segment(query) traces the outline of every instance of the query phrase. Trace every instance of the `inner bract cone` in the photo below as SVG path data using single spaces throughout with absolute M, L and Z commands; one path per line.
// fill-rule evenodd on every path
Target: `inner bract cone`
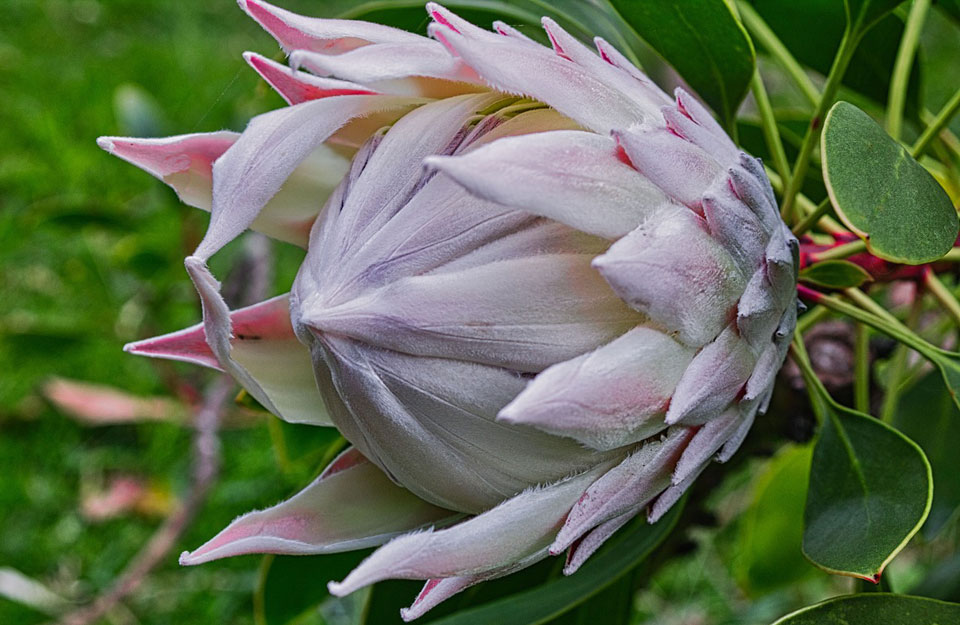
M 769 399 L 796 322 L 796 241 L 781 220 L 761 163 L 738 150 L 702 104 L 680 89 L 672 100 L 602 38 L 592 51 L 546 17 L 542 22 L 553 48 L 541 46 L 501 22 L 488 32 L 431 2 L 429 38 L 367 22 L 306 18 L 255 0 L 240 5 L 280 42 L 294 70 L 251 52 L 244 57 L 291 105 L 254 118 L 243 133 L 202 133 L 159 139 L 101 138 L 100 146 L 171 184 L 184 202 L 212 211 L 209 230 L 185 265 L 201 297 L 204 319 L 198 326 L 126 346 L 133 353 L 184 360 L 226 371 L 271 412 L 286 421 L 337 428 L 352 445 L 300 493 L 276 506 L 242 516 L 203 546 L 180 557 L 185 565 L 248 553 L 318 554 L 383 545 L 330 591 L 339 596 L 388 577 L 426 580 L 425 588 L 403 615 L 409 621 L 469 585 L 516 571 L 552 554 L 568 553 L 564 573 L 573 573 L 606 539 L 639 513 L 656 522 L 712 460 L 730 459 Z M 290 293 L 232 312 L 205 262 L 248 227 L 307 250 Z

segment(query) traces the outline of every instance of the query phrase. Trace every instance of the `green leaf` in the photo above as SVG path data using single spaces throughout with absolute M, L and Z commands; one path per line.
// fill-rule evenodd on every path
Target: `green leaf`
M 824 75 L 828 74 L 844 33 L 845 17 L 843 4 L 834 0 L 805 0 L 801 2 L 786 2 L 782 0 L 753 0 L 754 8 L 798 61 Z M 904 20 L 897 15 L 887 15 L 862 37 L 843 77 L 842 85 L 884 105 L 889 95 L 890 82 L 899 46 L 905 27 Z M 920 111 L 922 64 L 915 58 L 910 74 L 907 91 L 906 111 L 915 117 Z
M 898 143 L 865 113 L 853 105 L 842 101 L 835 104 L 826 117 L 821 149 L 824 177 L 831 200 L 841 220 L 865 241 L 871 253 L 886 260 L 909 264 L 922 264 L 938 259 L 951 249 L 958 232 L 957 214 L 948 195 L 932 176 Z
M 845 625 L 945 625 L 960 622 L 960 604 L 948 603 L 931 599 L 885 593 L 868 593 L 839 597 L 799 610 L 776 621 L 773 625 L 826 625 L 830 624 Z
M 960 506 L 960 474 L 957 470 L 957 451 L 960 447 L 960 411 L 935 375 L 931 372 L 904 394 L 898 405 L 893 424 L 922 447 L 931 465 L 935 488 L 930 514 L 923 528 L 924 535 L 932 537 L 944 527 Z
M 818 381 L 812 384 L 811 401 L 822 425 L 814 450 L 804 517 L 803 552 L 814 564 L 831 573 L 851 576 L 878 582 L 884 567 L 906 544 L 922 525 L 930 509 L 932 494 L 931 467 L 919 446 L 896 430 L 876 419 L 837 404 Z
M 565 613 L 598 594 L 640 563 L 668 536 L 678 519 L 683 505 L 682 500 L 656 524 L 649 525 L 642 514 L 613 537 L 572 576 L 560 578 L 523 592 L 431 622 L 431 625 L 486 625 L 492 623 L 500 625 L 539 625 Z
M 857 287 L 865 282 L 873 280 L 872 276 L 863 268 L 849 261 L 843 260 L 826 260 L 812 265 L 802 270 L 799 275 L 800 280 L 817 286 L 834 289 L 840 289 Z
M 717 113 L 724 122 L 732 123 L 738 108 L 748 89 L 755 65 L 755 54 L 752 42 L 727 2 L 723 0 L 673 0 L 669 2 L 638 2 L 634 0 L 611 0 L 612 4 L 641 37 L 654 48 Z
M 783 447 L 766 465 L 754 481 L 750 504 L 741 517 L 734 567 L 734 573 L 739 585 L 752 595 L 762 595 L 800 580 L 816 570 L 802 555 L 803 511 L 812 454 L 812 446 L 791 446 Z
M 353 603 L 332 597 L 327 591 L 325 581 L 331 579 L 340 579 L 356 566 L 371 550 L 312 557 L 292 556 L 264 556 L 254 600 L 259 625 L 285 625 L 299 619 L 308 612 L 323 612 L 355 613 Z M 365 602 L 369 596 L 369 592 L 358 592 L 351 600 L 359 599 Z

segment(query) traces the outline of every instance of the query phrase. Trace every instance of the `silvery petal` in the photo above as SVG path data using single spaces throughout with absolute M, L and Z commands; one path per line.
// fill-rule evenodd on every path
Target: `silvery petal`
M 243 134 L 213 165 L 213 200 L 211 221 L 206 234 L 193 255 L 204 261 L 252 224 L 266 204 L 274 197 L 294 171 L 313 151 L 350 120 L 378 111 L 392 111 L 398 116 L 423 102 L 417 99 L 375 95 L 355 95 L 314 100 L 266 113 L 252 119 Z
M 304 555 L 340 552 L 380 545 L 400 534 L 439 523 L 448 523 L 459 517 L 458 513 L 433 506 L 393 483 L 374 465 L 352 449 L 345 452 L 319 477 L 293 497 L 268 509 L 250 512 L 238 518 L 213 538 L 192 552 L 184 552 L 180 557 L 180 565 L 196 565 L 226 557 L 257 553 Z
M 705 221 L 687 208 L 666 204 L 632 232 L 612 245 L 605 254 L 596 258 L 593 264 L 617 293 L 631 306 L 670 331 L 676 332 L 678 339 L 689 345 L 698 347 L 712 341 L 728 323 L 733 314 L 733 309 L 746 283 L 728 252 L 707 233 Z
M 343 303 L 330 305 L 319 296 L 301 302 L 301 322 L 319 331 L 347 336 L 374 345 L 415 355 L 458 359 L 535 373 L 551 365 L 575 357 L 612 340 L 638 323 L 642 318 L 622 302 L 590 266 L 590 254 L 541 254 L 453 271 L 444 271 L 401 279 Z
M 592 352 L 552 366 L 537 376 L 498 416 L 501 421 L 526 424 L 556 435 L 571 437 L 596 449 L 611 449 L 641 440 L 667 428 L 663 420 L 667 405 L 678 381 L 694 356 L 695 350 L 682 345 L 663 333 L 650 328 L 638 327 Z
M 692 428 L 676 427 L 671 429 L 658 441 L 646 442 L 618 465 L 604 474 L 592 484 L 572 508 L 550 549 L 553 554 L 560 553 L 593 528 L 608 521 L 629 513 L 634 514 L 671 484 L 670 477 L 677 460 L 695 432 Z
M 675 200 L 689 207 L 700 210 L 703 195 L 724 170 L 710 153 L 664 128 L 633 129 L 623 126 L 612 133 L 635 168 Z
M 329 19 L 305 17 L 272 5 L 262 0 L 238 0 L 241 9 L 245 11 L 276 39 L 287 52 L 297 49 L 307 49 L 337 54 L 373 43 L 393 43 L 416 42 L 424 39 L 420 36 L 395 28 L 379 24 L 355 20 Z
M 459 32 L 435 22 L 430 31 L 435 37 L 440 38 L 450 47 L 490 85 L 503 92 L 523 94 L 546 103 L 589 129 L 604 134 L 615 128 L 626 127 L 643 119 L 657 119 L 656 111 L 644 103 L 636 101 L 611 88 L 582 67 L 558 56 L 546 48 L 531 45 L 524 41 L 488 33 L 497 39 L 475 36 L 473 31 Z
M 288 422 L 331 425 L 313 379 L 310 353 L 297 339 L 291 327 L 287 296 L 283 295 L 249 307 L 230 312 L 225 329 L 229 338 L 226 346 L 218 342 L 208 342 L 204 323 L 173 333 L 128 344 L 123 349 L 134 354 L 189 362 L 228 371 L 259 401 L 272 412 Z M 205 321 L 217 325 L 216 332 L 221 332 L 221 319 L 218 314 Z M 207 307 L 220 307 L 212 301 Z M 219 294 L 207 293 L 208 299 Z
M 342 596 L 362 587 L 386 579 L 421 579 L 475 575 L 498 569 L 535 554 L 549 544 L 568 511 L 599 472 L 595 470 L 565 479 L 545 487 L 527 490 L 478 516 L 451 527 L 435 531 L 427 531 L 400 537 L 383 546 L 359 565 L 340 583 L 331 583 L 327 586 L 332 594 Z
M 588 233 L 614 240 L 633 230 L 654 208 L 668 200 L 661 191 L 632 168 L 618 159 L 616 144 L 609 138 L 582 131 L 556 131 L 500 139 L 462 155 L 427 158 L 426 163 L 451 177 L 474 194 L 488 200 L 551 218 Z
M 452 360 L 415 357 L 365 346 L 336 336 L 320 336 L 326 367 L 317 369 L 317 377 L 326 398 L 332 390 L 346 404 L 350 414 L 330 411 L 335 423 L 366 457 L 380 466 L 397 481 L 433 504 L 470 513 L 484 511 L 532 484 L 550 482 L 604 460 L 610 456 L 584 449 L 574 442 L 529 429 L 496 422 L 495 414 L 521 389 L 525 381 L 509 371 Z M 322 378 L 328 368 L 332 376 L 333 388 L 326 388 Z
M 741 393 L 754 370 L 757 357 L 751 349 L 748 342 L 737 334 L 736 328 L 732 325 L 726 328 L 713 342 L 705 346 L 692 361 L 677 386 L 666 416 L 667 424 L 682 423 L 686 425 L 695 425 L 704 423 L 719 416 Z
M 267 81 L 288 104 L 293 105 L 312 100 L 342 95 L 373 95 L 379 92 L 366 86 L 347 81 L 317 76 L 303 72 L 291 71 L 289 67 L 253 52 L 244 52 L 243 57 L 263 79 Z

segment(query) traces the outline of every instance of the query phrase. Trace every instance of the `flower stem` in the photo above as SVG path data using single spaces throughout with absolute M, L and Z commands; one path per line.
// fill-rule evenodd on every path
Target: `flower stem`
M 941 305 L 955 322 L 960 326 L 960 303 L 955 296 L 943 283 L 929 266 L 924 268 L 923 278 L 924 283 L 928 290 Z
M 822 306 L 818 305 L 800 317 L 797 323 L 797 327 L 801 334 L 805 333 L 818 322 L 830 314 L 830 310 Z
M 865 413 L 870 413 L 870 370 L 869 347 L 869 327 L 861 323 L 855 323 L 854 350 L 855 365 L 854 378 L 854 406 L 856 410 Z
M 743 22 L 750 34 L 781 66 L 812 105 L 816 106 L 820 100 L 820 93 L 802 67 L 763 19 L 748 2 L 739 2 L 738 6 Z
M 822 216 L 817 223 L 818 227 L 828 234 L 848 233 L 849 231 L 830 217 L 828 216 Z M 798 192 L 797 199 L 797 206 L 805 215 L 815 211 L 817 209 L 817 205 L 803 194 Z M 784 186 L 782 178 L 773 170 L 767 166 L 765 170 L 772 186 L 776 192 L 782 193 Z
M 926 128 L 911 149 L 911 153 L 915 158 L 919 158 L 926 150 L 934 138 L 943 130 L 960 108 L 960 87 Z
M 812 262 L 818 262 L 828 260 L 834 260 L 846 258 L 862 252 L 866 250 L 866 243 L 862 240 L 858 240 L 843 244 L 815 254 L 810 257 Z
M 829 197 L 827 197 L 816 207 L 814 211 L 807 214 L 801 221 L 796 224 L 792 230 L 794 234 L 798 237 L 806 232 L 822 218 L 830 209 L 832 205 Z
M 914 0 L 908 16 L 904 33 L 901 39 L 893 71 L 889 90 L 886 123 L 887 132 L 894 140 L 899 140 L 901 135 L 904 109 L 909 78 L 919 39 L 931 0 Z
M 764 137 L 772 156 L 773 164 L 782 180 L 789 180 L 790 170 L 786 155 L 773 110 L 759 70 L 755 69 L 751 81 L 751 88 L 758 107 Z
M 794 165 L 793 173 L 785 188 L 781 210 L 784 220 L 788 223 L 792 222 L 794 203 L 804 181 L 812 153 L 817 143 L 823 124 L 823 119 L 832 103 L 855 50 L 862 36 L 862 31 L 856 27 L 852 28 L 848 25 L 843 36 L 818 104 L 806 132 Z
M 880 418 L 884 423 L 892 423 L 897 408 L 904 389 L 904 377 L 907 367 L 907 359 L 909 355 L 909 350 L 906 344 L 901 343 L 895 350 L 891 358 L 885 398 L 881 409 Z M 909 321 L 912 326 L 920 314 L 922 298 L 918 296 L 912 305 L 909 317 Z
M 834 311 L 866 324 L 883 333 L 909 346 L 927 357 L 932 359 L 942 355 L 940 350 L 927 342 L 897 320 L 880 316 L 843 301 L 839 298 L 821 293 L 801 284 L 797 286 L 798 294 L 805 299 L 813 303 L 822 305 Z

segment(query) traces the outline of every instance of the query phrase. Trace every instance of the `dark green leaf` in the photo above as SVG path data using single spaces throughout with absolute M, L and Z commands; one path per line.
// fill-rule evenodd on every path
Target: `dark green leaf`
M 755 54 L 751 40 L 728 4 L 722 0 L 674 0 L 670 2 L 638 2 L 634 0 L 611 0 L 612 4 L 643 39 L 652 46 L 717 113 L 724 122 L 731 123 L 747 91 L 755 67 Z
M 939 0 L 936 4 L 938 7 L 955 20 L 960 22 L 960 0 Z
M 330 579 L 341 579 L 361 561 L 370 551 L 363 551 L 312 557 L 290 556 L 265 556 L 261 568 L 256 596 L 265 625 L 286 625 L 306 612 L 319 610 L 327 602 L 336 601 L 327 592 L 326 581 Z
M 660 521 L 652 525 L 647 524 L 642 514 L 614 536 L 572 576 L 560 578 L 523 592 L 431 622 L 432 625 L 486 625 L 493 623 L 500 625 L 536 625 L 545 623 L 583 603 L 609 586 L 647 557 L 653 549 L 667 537 L 678 519 L 682 506 L 681 501 Z
M 946 625 L 960 622 L 960 604 L 947 603 L 925 598 L 883 593 L 867 593 L 836 598 L 799 610 L 776 621 L 773 625 Z
M 803 552 L 815 564 L 828 572 L 878 581 L 885 566 L 921 527 L 929 512 L 932 496 L 931 468 L 921 449 L 903 434 L 874 418 L 836 404 L 821 385 L 815 384 L 810 398 L 821 422 L 821 429 L 814 450 L 804 517 Z
M 800 272 L 799 280 L 825 288 L 840 289 L 857 287 L 865 282 L 873 280 L 872 276 L 860 266 L 845 260 L 828 260 L 813 264 Z
M 753 0 L 754 8 L 798 61 L 824 75 L 828 73 L 844 33 L 845 19 L 843 4 L 834 0 L 805 0 L 801 2 L 786 2 L 782 0 Z M 889 15 L 880 20 L 860 41 L 842 81 L 845 87 L 864 95 L 881 104 L 887 103 L 891 77 L 900 41 L 905 28 L 904 22 L 898 15 Z M 922 67 L 918 59 L 914 59 L 907 88 L 906 111 L 914 117 L 919 112 Z
M 837 102 L 826 117 L 821 149 L 824 176 L 833 205 L 842 221 L 864 239 L 872 254 L 891 261 L 912 264 L 921 264 L 938 259 L 951 249 L 958 232 L 957 214 L 948 195 L 932 176 L 898 143 L 865 113 L 855 106 L 846 102 Z
M 862 31 L 868 29 L 879 20 L 892 11 L 905 0 L 845 0 L 849 21 L 852 27 Z
M 958 468 L 957 452 L 960 448 L 960 411 L 935 374 L 930 373 L 904 394 L 899 403 L 894 424 L 905 434 L 921 446 L 931 464 L 934 483 L 934 495 L 930 513 L 923 529 L 925 535 L 933 537 L 960 508 L 960 472 Z
M 739 584 L 751 594 L 764 594 L 797 581 L 816 571 L 802 555 L 803 511 L 812 454 L 812 446 L 785 446 L 765 467 L 755 480 L 750 504 L 741 517 L 734 572 Z

